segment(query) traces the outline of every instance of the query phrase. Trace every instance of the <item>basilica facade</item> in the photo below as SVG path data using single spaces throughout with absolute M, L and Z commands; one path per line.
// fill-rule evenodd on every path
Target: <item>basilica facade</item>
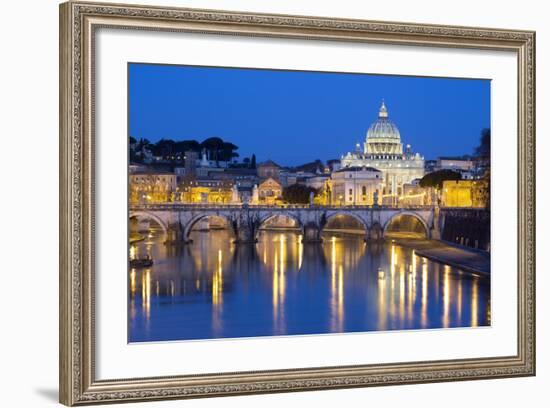
M 370 125 L 363 148 L 358 143 L 354 152 L 349 152 L 341 157 L 341 169 L 362 167 L 378 169 L 382 175 L 382 198 L 379 204 L 398 204 L 399 199 L 404 196 L 404 186 L 410 184 L 423 177 L 425 173 L 424 164 L 424 158 L 418 153 L 413 153 L 410 145 L 403 146 L 400 133 L 397 127 L 389 118 L 389 114 L 384 102 L 381 103 L 377 120 Z

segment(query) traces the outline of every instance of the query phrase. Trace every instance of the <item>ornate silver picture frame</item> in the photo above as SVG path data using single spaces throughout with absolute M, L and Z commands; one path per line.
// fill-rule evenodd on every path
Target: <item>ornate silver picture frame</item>
M 535 32 L 527 31 L 430 25 L 281 15 L 254 14 L 237 12 L 77 2 L 68 2 L 60 5 L 60 304 L 60 402 L 67 405 L 155 400 L 373 386 L 527 376 L 535 375 Z M 95 195 L 96 189 L 95 162 L 95 50 L 96 30 L 106 27 L 111 29 L 228 35 L 379 44 L 384 45 L 421 46 L 513 52 L 517 58 L 517 147 L 518 155 L 517 192 L 517 265 L 508 266 L 517 274 L 517 353 L 510 355 L 476 358 L 361 365 L 349 365 L 312 368 L 183 375 L 177 376 L 98 379 L 96 375 L 96 274 Z

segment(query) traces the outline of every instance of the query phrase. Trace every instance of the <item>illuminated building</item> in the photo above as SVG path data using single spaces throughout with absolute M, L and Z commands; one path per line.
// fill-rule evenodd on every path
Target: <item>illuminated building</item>
M 135 203 L 144 203 L 165 202 L 174 201 L 177 187 L 177 179 L 175 174 L 166 172 L 137 172 L 129 175 L 130 202 Z
M 436 193 L 433 188 L 424 188 L 420 187 L 418 178 L 417 180 L 413 180 L 410 184 L 405 184 L 403 187 L 403 195 L 399 199 L 398 206 L 405 207 L 412 207 L 426 205 L 432 205 L 437 202 Z
M 486 206 L 483 191 L 486 187 L 483 180 L 447 180 L 443 182 L 441 194 L 441 205 L 444 207 L 473 207 L 482 208 Z
M 258 183 L 258 177 L 255 169 L 245 168 L 228 168 L 221 172 L 213 172 L 208 174 L 208 178 L 214 180 L 223 180 L 230 181 L 240 187 L 252 187 Z
M 265 180 L 259 184 L 258 188 L 258 192 L 259 202 L 262 204 L 275 204 L 278 200 L 282 199 L 282 186 L 278 181 L 271 177 L 270 177 Z
M 186 181 L 182 182 L 179 187 L 179 197 L 181 202 L 186 203 L 209 204 L 218 204 L 231 203 L 233 199 L 233 183 L 229 181 L 217 180 L 212 180 L 208 179 L 204 180 L 196 179 L 197 180 Z
M 337 205 L 374 205 L 375 192 L 380 198 L 380 193 L 383 188 L 383 183 L 382 172 L 372 167 L 345 167 L 332 173 L 331 180 L 331 203 Z
M 413 153 L 409 144 L 403 150 L 400 133 L 397 127 L 389 118 L 388 110 L 382 101 L 377 120 L 369 127 L 363 149 L 358 142 L 355 152 L 349 152 L 341 157 L 341 168 L 360 167 L 369 167 L 381 170 L 383 183 L 381 204 L 398 204 L 399 197 L 404 196 L 404 185 L 411 183 L 414 179 L 421 179 L 424 175 L 424 158 L 418 153 Z

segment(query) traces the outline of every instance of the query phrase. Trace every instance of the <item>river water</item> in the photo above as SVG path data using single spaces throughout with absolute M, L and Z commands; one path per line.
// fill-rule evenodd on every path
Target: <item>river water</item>
M 428 260 L 415 254 L 414 250 L 389 242 L 377 244 L 364 243 L 361 236 L 331 234 L 325 235 L 323 244 L 302 244 L 300 236 L 292 232 L 261 232 L 257 245 L 233 245 L 229 231 L 192 231 L 193 244 L 180 247 L 166 246 L 161 241 L 161 233 L 153 230 L 145 240 L 130 246 L 130 257 L 142 257 L 148 254 L 155 260 L 151 268 L 129 270 L 129 342 L 222 338 L 392 330 L 485 326 L 490 324 L 490 283 L 488 279 L 472 275 L 455 268 Z

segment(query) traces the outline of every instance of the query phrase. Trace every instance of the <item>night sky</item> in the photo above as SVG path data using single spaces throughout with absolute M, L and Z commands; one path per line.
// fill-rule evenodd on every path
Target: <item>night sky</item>
M 137 139 L 146 138 L 153 142 L 163 139 L 185 140 L 194 139 L 200 141 L 210 137 L 220 137 L 239 146 L 240 159 L 255 153 L 259 162 L 271 159 L 282 165 L 297 165 L 317 159 L 326 160 L 336 158 L 353 149 L 357 142 L 363 144 L 368 127 L 377 117 L 381 101 L 385 101 L 391 119 L 400 130 L 402 142 L 409 145 L 427 159 L 434 159 L 440 156 L 471 154 L 478 144 L 481 128 L 490 127 L 490 80 L 456 79 L 331 73 L 137 64 L 129 64 L 129 135 Z

